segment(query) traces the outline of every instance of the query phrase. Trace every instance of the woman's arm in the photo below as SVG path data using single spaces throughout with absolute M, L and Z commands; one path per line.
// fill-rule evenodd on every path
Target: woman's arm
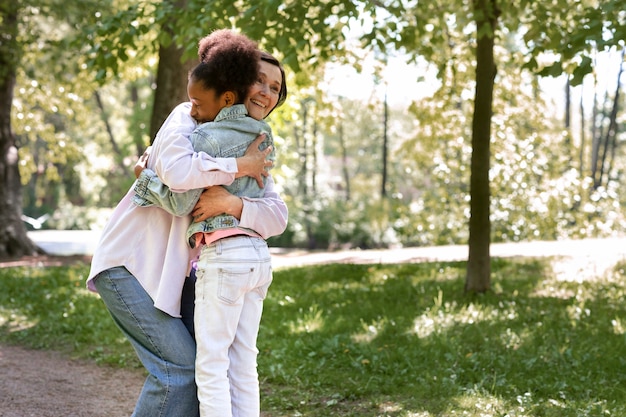
M 155 171 L 164 184 L 168 185 L 173 192 L 180 192 L 215 185 L 228 185 L 237 177 L 244 176 L 251 176 L 262 184 L 262 176 L 267 175 L 264 167 L 271 166 L 271 162 L 266 162 L 266 156 L 271 150 L 259 151 L 258 146 L 263 141 L 262 137 L 258 138 L 248 149 L 245 155 L 240 158 L 214 158 L 204 152 L 194 152 L 189 137 L 197 125 L 189 113 L 190 103 L 183 103 L 175 108 L 166 120 L 156 136 L 148 162 L 147 167 Z
M 203 192 L 195 207 L 191 213 L 195 222 L 224 213 L 229 214 L 240 220 L 239 226 L 254 230 L 265 239 L 282 234 L 286 229 L 288 217 L 288 210 L 286 204 L 274 189 L 273 178 L 269 176 L 266 183 L 264 198 L 241 198 L 231 194 L 222 187 L 211 187 Z

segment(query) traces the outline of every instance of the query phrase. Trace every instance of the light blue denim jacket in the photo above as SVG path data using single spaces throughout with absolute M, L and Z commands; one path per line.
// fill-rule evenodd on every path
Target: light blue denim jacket
M 203 151 L 214 157 L 240 157 L 244 155 L 248 147 L 260 133 L 266 133 L 266 137 L 259 149 L 264 149 L 272 145 L 272 151 L 267 159 L 275 161 L 275 151 L 270 126 L 264 121 L 260 121 L 247 116 L 247 111 L 244 105 L 238 104 L 221 110 L 213 122 L 204 123 L 197 128 L 190 137 L 195 152 Z M 156 205 L 177 216 L 188 215 L 197 202 L 203 189 L 196 189 L 181 193 L 171 192 L 167 186 L 162 183 L 154 171 L 145 168 L 135 183 L 133 203 L 142 206 Z M 195 246 L 194 234 L 201 232 L 211 232 L 221 229 L 239 227 L 239 220 L 233 216 L 222 214 L 190 225 L 187 231 L 187 238 L 191 246 Z M 237 178 L 229 185 L 224 187 L 231 193 L 241 197 L 260 198 L 264 196 L 264 189 L 259 187 L 255 179 L 248 176 Z

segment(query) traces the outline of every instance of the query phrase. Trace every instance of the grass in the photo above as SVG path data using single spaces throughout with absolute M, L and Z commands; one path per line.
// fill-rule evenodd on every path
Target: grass
M 462 294 L 465 262 L 388 265 L 330 265 L 276 270 L 265 308 L 258 344 L 263 410 L 271 417 L 378 416 L 408 417 L 445 416 L 561 416 L 626 416 L 626 294 L 625 265 L 617 266 L 613 275 L 582 283 L 554 279 L 547 260 L 493 259 L 493 291 L 480 297 Z M 40 348 L 60 350 L 77 357 L 91 358 L 98 363 L 140 368 L 131 348 L 115 327 L 99 299 L 83 289 L 88 266 L 0 269 L 0 341 Z

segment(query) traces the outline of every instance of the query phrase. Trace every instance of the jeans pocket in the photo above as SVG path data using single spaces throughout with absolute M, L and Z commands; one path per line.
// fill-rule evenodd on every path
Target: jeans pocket
M 218 298 L 224 302 L 230 304 L 235 304 L 243 295 L 246 292 L 251 274 L 254 272 L 254 268 L 248 267 L 223 267 L 218 269 Z
M 263 283 L 256 288 L 256 290 L 260 296 L 263 301 L 267 296 L 268 291 L 273 279 L 272 269 L 270 265 L 269 270 L 269 271 L 266 276 L 270 278 L 264 283 Z

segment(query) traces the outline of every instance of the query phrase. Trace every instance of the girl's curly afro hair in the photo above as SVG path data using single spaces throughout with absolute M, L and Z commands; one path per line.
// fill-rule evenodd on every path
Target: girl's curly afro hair
M 243 35 L 227 29 L 221 29 L 213 32 L 199 41 L 198 53 L 201 63 L 193 72 L 194 78 L 202 82 L 204 87 L 208 89 L 215 89 L 217 96 L 227 91 L 233 91 L 237 93 L 239 102 L 243 101 L 249 89 L 258 79 L 258 68 L 261 55 L 256 42 Z

